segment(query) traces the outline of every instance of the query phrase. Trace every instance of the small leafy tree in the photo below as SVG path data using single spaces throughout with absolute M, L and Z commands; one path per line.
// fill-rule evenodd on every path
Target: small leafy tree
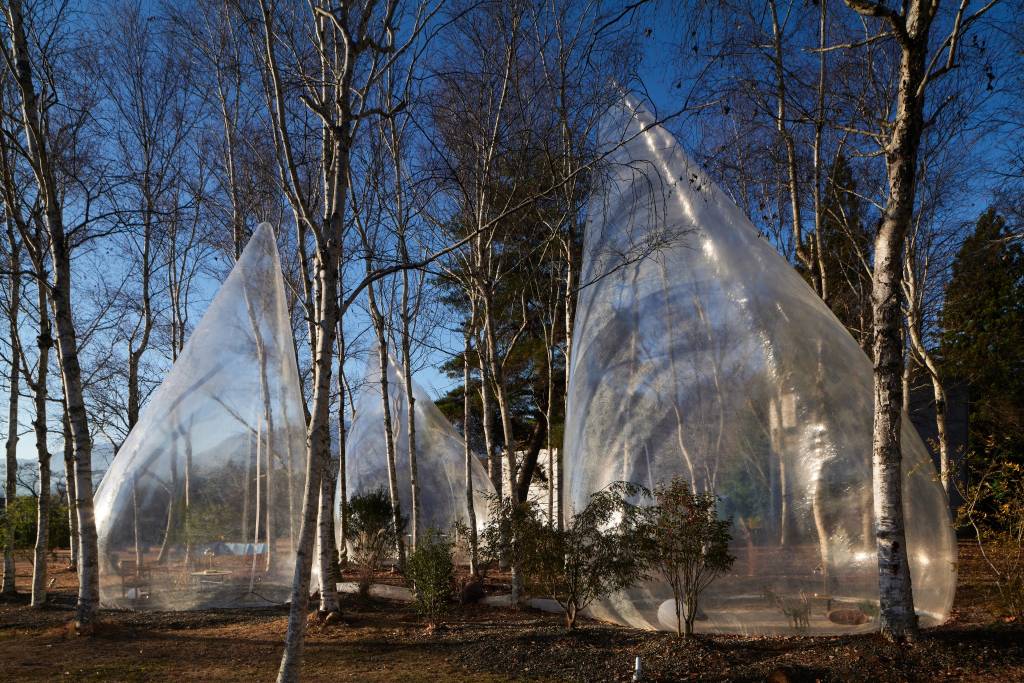
M 647 564 L 642 548 L 645 530 L 641 509 L 630 503 L 627 499 L 648 494 L 642 487 L 624 482 L 617 482 L 591 496 L 585 508 L 573 515 L 567 526 L 561 530 L 549 525 L 535 504 L 528 502 L 516 506 L 504 500 L 492 506 L 492 520 L 483 533 L 484 547 L 490 557 L 500 557 L 503 552 L 511 556 L 519 565 L 529 586 L 554 599 L 563 609 L 567 629 L 574 630 L 578 614 L 595 600 L 628 587 L 643 578 Z
M 346 526 L 346 541 L 352 544 L 352 558 L 358 573 L 358 591 L 360 596 L 366 596 L 377 572 L 393 547 L 395 547 L 397 534 L 402 533 L 405 525 L 405 517 L 400 517 L 403 529 L 396 529 L 389 496 L 382 488 L 352 497 L 348 503 L 349 513 L 349 520 Z
M 720 575 L 730 569 L 735 559 L 728 551 L 731 521 L 717 519 L 717 498 L 713 493 L 695 494 L 685 478 L 677 477 L 657 487 L 654 492 L 655 504 L 646 510 L 647 540 L 645 544 L 652 569 L 666 580 L 672 588 L 675 607 L 677 634 L 687 637 L 692 635 L 700 594 Z
M 405 573 L 407 579 L 415 592 L 415 605 L 417 610 L 428 622 L 431 627 L 437 626 L 442 616 L 446 613 L 453 596 L 455 568 L 452 555 L 454 541 L 434 528 L 430 528 L 407 559 Z

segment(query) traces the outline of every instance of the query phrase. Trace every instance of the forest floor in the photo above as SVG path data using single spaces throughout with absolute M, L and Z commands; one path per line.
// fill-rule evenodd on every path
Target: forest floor
M 642 658 L 645 681 L 849 681 L 955 680 L 1024 681 L 1024 624 L 995 617 L 981 560 L 974 546 L 963 544 L 960 550 L 960 581 L 953 615 L 946 625 L 925 631 L 916 645 L 905 649 L 890 645 L 875 635 L 828 637 L 760 637 L 702 636 L 683 643 L 671 634 L 655 633 L 584 621 L 576 634 L 563 631 L 560 615 L 480 606 L 454 608 L 444 627 L 429 633 L 409 605 L 385 600 L 360 601 L 350 595 L 343 597 L 344 619 L 329 627 L 311 621 L 303 665 L 304 681 L 630 681 L 636 655 Z M 68 626 L 75 599 L 75 575 L 63 568 L 52 573 L 51 605 L 41 610 L 29 608 L 25 595 L 0 603 L 0 680 L 207 681 L 272 681 L 279 661 L 286 622 L 285 609 L 252 611 L 232 610 L 168 613 L 102 611 L 100 628 L 90 637 L 76 636 Z M 28 555 L 20 555 L 18 585 L 23 591 L 30 583 Z M 67 565 L 67 553 L 58 553 L 54 567 Z

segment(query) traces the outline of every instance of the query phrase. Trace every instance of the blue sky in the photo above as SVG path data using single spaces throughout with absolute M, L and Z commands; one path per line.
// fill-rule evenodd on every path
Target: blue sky
M 681 106 L 680 97 L 688 91 L 685 81 L 682 88 L 673 87 L 680 81 L 680 65 L 687 62 L 680 57 L 677 45 L 679 20 L 671 9 L 662 8 L 658 15 L 637 20 L 637 30 L 642 32 L 649 27 L 652 33 L 642 38 L 643 60 L 640 73 L 643 88 L 655 112 L 660 116 L 675 111 Z M 447 359 L 443 352 L 435 350 L 423 352 L 423 365 L 414 378 L 433 396 L 439 396 L 460 382 L 444 375 L 435 368 Z M 29 401 L 22 400 L 21 436 L 18 451 L 19 459 L 35 461 L 35 439 L 31 432 L 31 406 Z M 102 253 L 81 254 L 76 260 L 75 268 L 82 272 L 105 272 L 107 277 L 116 277 Z M 699 152 L 701 143 L 699 130 L 684 119 L 675 120 L 670 127 L 680 136 L 683 143 L 690 151 Z M 977 216 L 989 199 L 985 196 L 975 196 L 960 207 L 965 220 Z M 215 292 L 217 282 L 211 278 L 201 289 L 200 297 L 206 301 L 196 304 L 193 321 L 198 322 L 199 313 Z M 53 465 L 55 471 L 62 470 L 60 434 L 51 436 L 51 448 L 54 454 Z M 361 362 L 353 362 L 346 368 L 353 378 L 362 376 Z M 365 315 L 360 311 L 353 311 L 354 328 L 365 325 Z M 6 390 L 0 389 L 0 405 L 7 406 Z M 444 346 L 445 336 L 442 332 L 439 346 Z M 461 341 L 452 339 L 453 346 L 461 346 Z M 59 386 L 55 380 L 51 385 L 55 388 Z M 50 411 L 57 412 L 56 405 Z

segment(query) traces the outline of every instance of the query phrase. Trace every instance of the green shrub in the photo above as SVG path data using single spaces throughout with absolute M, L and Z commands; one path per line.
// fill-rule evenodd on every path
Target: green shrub
M 352 497 L 348 503 L 349 517 L 346 529 L 346 541 L 352 544 L 352 562 L 356 567 L 358 575 L 358 588 L 360 596 L 366 596 L 373 582 L 374 576 L 397 543 L 398 534 L 403 532 L 406 522 L 405 517 L 400 517 L 402 529 L 396 529 L 389 496 L 382 488 Z
M 408 580 L 415 593 L 415 605 L 417 610 L 428 622 L 431 626 L 435 626 L 447 611 L 453 595 L 455 568 L 452 556 L 453 541 L 447 536 L 432 528 L 425 534 L 407 560 L 405 571 Z
M 638 551 L 647 537 L 642 510 L 629 502 L 630 498 L 643 496 L 647 492 L 642 487 L 624 482 L 618 482 L 590 496 L 586 507 L 573 515 L 562 531 L 548 524 L 535 504 L 530 502 L 514 505 L 510 501 L 491 502 L 491 519 L 483 534 L 484 545 L 488 559 L 505 556 L 518 566 L 530 588 L 555 600 L 563 609 L 567 629 L 574 630 L 578 613 L 596 600 L 629 587 L 644 577 L 647 562 L 645 553 Z

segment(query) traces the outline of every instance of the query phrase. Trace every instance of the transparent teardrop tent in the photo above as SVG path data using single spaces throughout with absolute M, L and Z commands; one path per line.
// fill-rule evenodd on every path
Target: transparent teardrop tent
M 95 504 L 100 556 L 100 595 L 103 606 L 139 609 L 181 610 L 198 608 L 262 606 L 286 602 L 292 579 L 305 475 L 303 402 L 296 365 L 294 342 L 273 228 L 264 222 L 256 231 L 118 452 L 97 491 Z
M 417 474 L 420 504 L 419 530 L 421 534 L 431 528 L 444 532 L 451 531 L 456 522 L 470 525 L 466 487 L 465 442 L 420 385 L 413 380 Z M 376 348 L 369 353 L 363 385 L 355 406 L 355 412 L 346 442 L 346 485 L 348 498 L 380 490 L 390 492 L 379 352 Z M 407 540 L 410 533 L 412 496 L 408 442 L 408 398 L 403 371 L 387 353 L 387 387 L 395 452 L 395 471 L 401 515 L 408 520 L 405 532 Z M 472 453 L 471 458 L 474 522 L 478 530 L 486 523 L 487 497 L 495 492 L 481 461 Z
M 848 332 L 800 276 L 757 231 L 739 208 L 687 157 L 676 140 L 632 99 L 606 116 L 602 142 L 610 152 L 606 183 L 589 208 L 572 355 L 565 442 L 567 495 L 571 505 L 580 510 L 589 494 L 621 479 L 652 487 L 681 475 L 698 491 L 716 493 L 722 518 L 733 518 L 731 552 L 737 558 L 731 571 L 711 584 L 701 598 L 697 631 L 742 634 L 844 633 L 877 630 L 878 572 L 873 531 L 872 442 L 872 364 Z M 902 422 L 903 488 L 907 537 L 915 603 L 923 625 L 939 624 L 948 617 L 954 596 L 956 549 L 947 500 L 926 447 L 906 416 Z M 675 625 L 671 589 L 661 581 L 648 581 L 591 607 L 592 616 L 644 629 L 673 630 Z

